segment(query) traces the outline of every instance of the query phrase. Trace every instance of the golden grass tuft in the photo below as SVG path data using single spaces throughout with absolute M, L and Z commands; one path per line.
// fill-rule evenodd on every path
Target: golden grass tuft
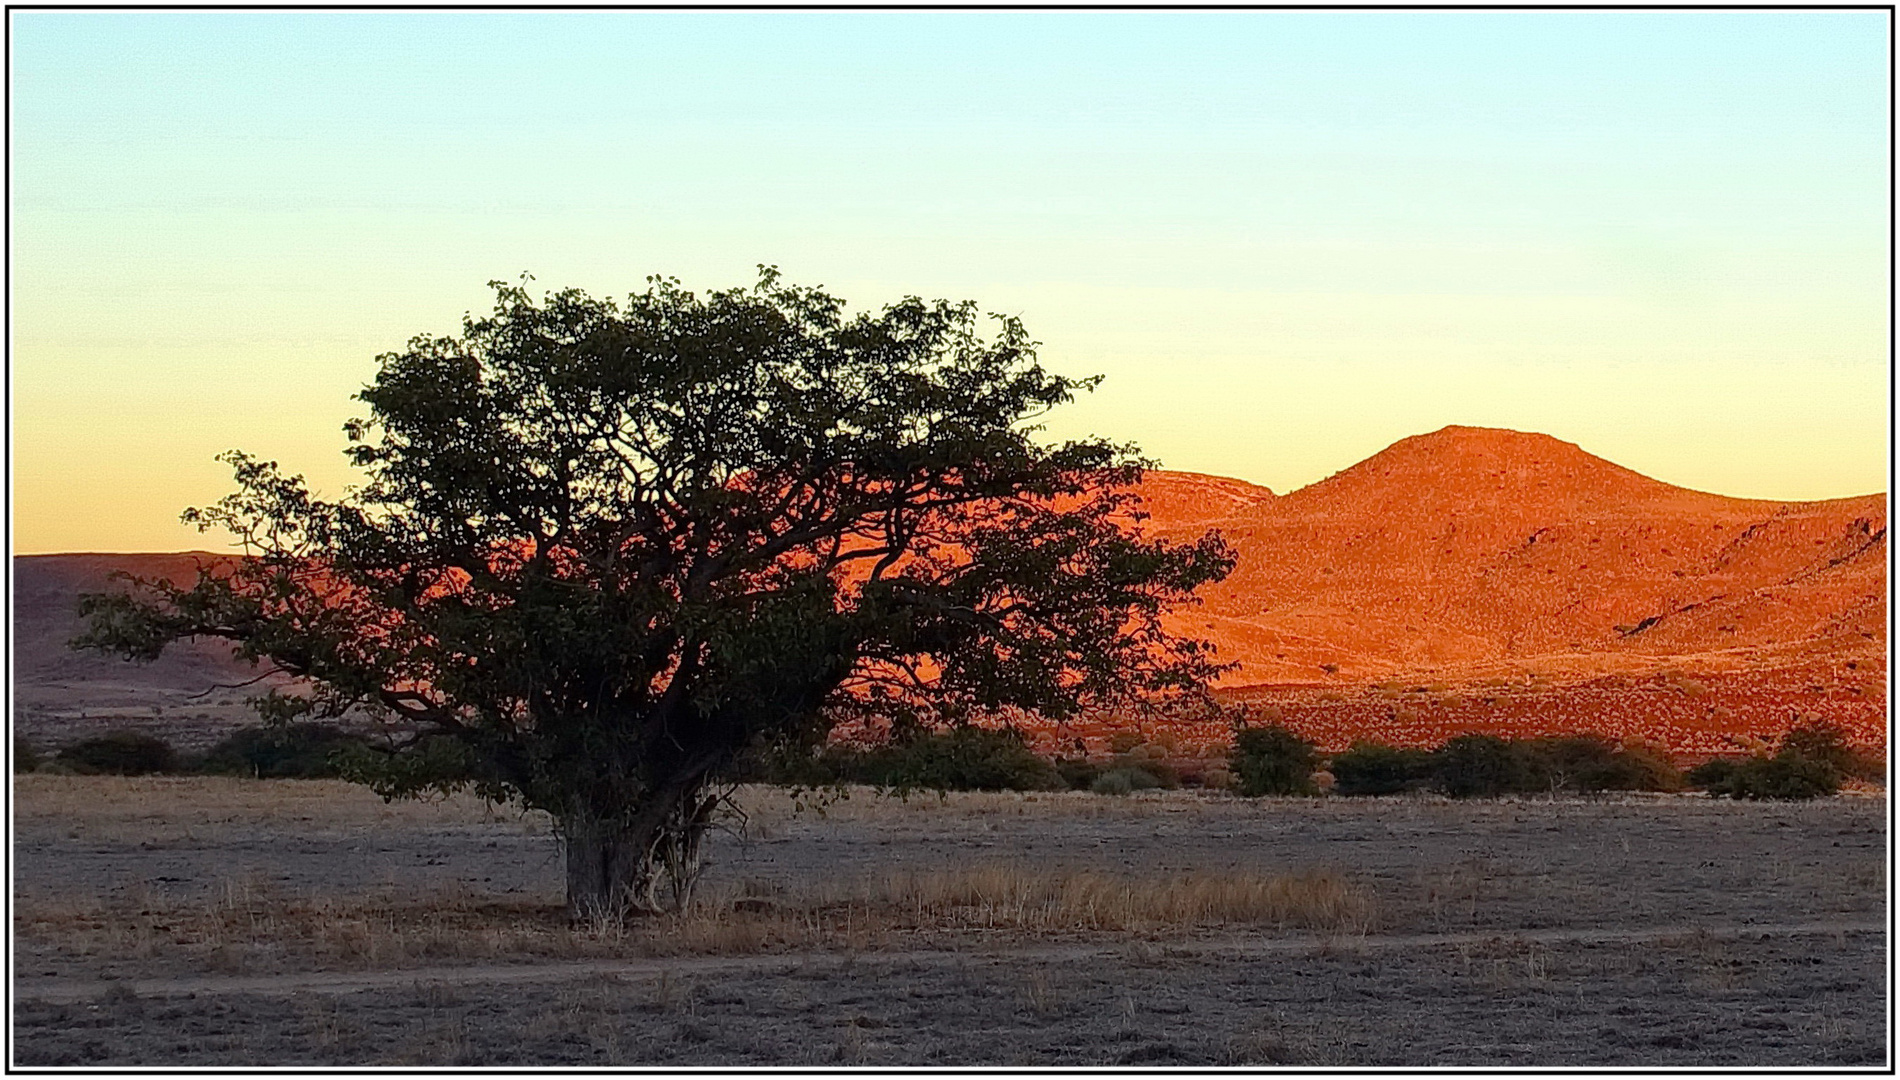
M 1119 876 L 1091 870 L 1035 870 L 1007 863 L 948 870 L 897 873 L 855 899 L 867 913 L 881 913 L 916 927 L 960 927 L 1038 931 L 1146 931 L 1219 925 L 1267 925 L 1340 930 L 1366 922 L 1370 908 L 1341 875 L 1328 871 L 1291 876 L 1196 873 L 1161 879 Z

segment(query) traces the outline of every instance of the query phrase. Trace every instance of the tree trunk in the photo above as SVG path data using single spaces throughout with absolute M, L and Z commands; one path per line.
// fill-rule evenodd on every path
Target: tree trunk
M 590 920 L 677 913 L 689 902 L 702 865 L 701 840 L 720 799 L 697 784 L 638 809 L 629 821 L 600 814 L 581 814 L 558 822 L 566 853 L 568 914 L 573 918 Z

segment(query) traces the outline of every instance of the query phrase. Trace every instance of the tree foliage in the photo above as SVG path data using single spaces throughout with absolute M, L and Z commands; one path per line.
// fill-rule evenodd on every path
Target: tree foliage
M 130 730 L 116 730 L 70 744 L 59 751 L 55 759 L 63 766 L 81 774 L 144 775 L 177 771 L 181 762 L 170 743 L 156 736 Z
M 1232 554 L 1214 533 L 1187 545 L 1143 539 L 1131 489 L 1146 463 L 1129 447 L 1098 439 L 1044 443 L 1036 420 L 1095 384 L 1046 372 L 1017 319 L 981 320 L 974 304 L 910 299 L 855 317 L 823 291 L 785 285 L 768 269 L 755 287 L 696 294 L 662 278 L 620 304 L 569 289 L 536 299 L 524 285 L 497 284 L 494 312 L 381 357 L 375 379 L 358 395 L 369 414 L 346 427 L 362 486 L 328 501 L 271 462 L 233 451 L 237 491 L 185 520 L 234 533 L 251 558 L 204 572 L 189 586 L 138 580 L 130 592 L 86 597 L 83 645 L 148 659 L 178 638 L 209 635 L 305 681 L 304 691 L 265 695 L 260 708 L 275 723 L 368 712 L 406 733 L 355 773 L 388 797 L 465 786 L 551 812 L 567 843 L 570 905 L 618 911 L 666 910 L 684 901 L 722 778 L 742 751 L 763 741 L 814 746 L 840 721 L 922 730 L 1018 708 L 1061 719 L 1097 702 L 1196 693 L 1218 669 L 1206 644 L 1165 634 L 1159 615 L 1232 568 Z
M 1711 759 L 1690 772 L 1688 780 L 1705 788 L 1711 796 L 1744 799 L 1804 800 L 1836 794 L 1845 777 L 1865 775 L 1869 763 L 1847 743 L 1844 731 L 1827 722 L 1810 722 L 1796 725 L 1784 733 L 1773 756 L 1764 753 L 1745 760 Z
M 1238 793 L 1248 796 L 1275 795 L 1314 795 L 1319 793 L 1314 778 L 1320 759 L 1316 746 L 1279 724 L 1265 727 L 1240 727 L 1236 730 L 1234 747 L 1230 755 L 1230 768 L 1237 780 Z
M 276 725 L 246 727 L 231 733 L 208 750 L 196 766 L 199 772 L 264 778 L 333 778 L 341 776 L 352 751 L 360 754 L 369 752 L 368 739 L 329 724 L 300 722 Z
M 1357 741 L 1347 751 L 1334 755 L 1328 766 L 1335 779 L 1334 793 L 1347 796 L 1395 794 L 1420 789 L 1430 781 L 1432 753 L 1421 749 L 1396 747 L 1371 741 Z

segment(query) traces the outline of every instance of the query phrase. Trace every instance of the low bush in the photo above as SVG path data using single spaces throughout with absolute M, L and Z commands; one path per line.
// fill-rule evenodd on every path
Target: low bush
M 1275 725 L 1258 728 L 1241 727 L 1236 730 L 1234 746 L 1229 759 L 1229 770 L 1236 779 L 1237 792 L 1246 796 L 1279 795 L 1317 795 L 1319 790 L 1313 778 L 1320 761 L 1316 746 L 1282 726 Z
M 1054 760 L 1052 765 L 1071 790 L 1089 790 L 1094 782 L 1105 771 L 1102 766 L 1083 757 L 1061 757 Z
M 865 770 L 863 762 L 867 752 L 862 749 L 844 745 L 824 745 L 815 748 L 804 743 L 775 742 L 757 744 L 747 749 L 732 766 L 729 777 L 736 782 L 762 784 L 796 788 L 819 788 L 858 779 Z
M 1724 768 L 1708 772 L 1698 769 L 1711 796 L 1744 799 L 1804 800 L 1835 794 L 1840 786 L 1840 774 L 1827 762 L 1784 751 L 1772 757 L 1758 757 L 1740 763 L 1724 762 Z
M 1400 748 L 1380 743 L 1360 741 L 1354 743 L 1350 749 L 1333 757 L 1328 767 L 1334 779 L 1334 793 L 1349 796 L 1393 794 L 1420 789 L 1429 781 L 1432 758 L 1429 752 L 1411 748 Z
M 36 748 L 24 738 L 16 735 L 13 740 L 13 773 L 29 773 L 34 771 L 41 765 L 41 758 Z
M 1688 786 L 1685 777 L 1666 750 L 1640 742 L 1633 742 L 1625 745 L 1617 754 L 1625 763 L 1627 774 L 1633 781 L 1627 790 L 1656 791 L 1679 791 Z
M 992 729 L 969 726 L 914 737 L 885 751 L 867 755 L 865 781 L 897 789 L 974 790 L 1055 790 L 1067 787 L 1067 782 L 1051 763 L 1031 751 L 1020 733 L 1012 729 Z
M 1525 752 L 1516 744 L 1494 735 L 1471 734 L 1453 737 L 1432 753 L 1432 788 L 1454 798 L 1485 797 L 1535 790 L 1537 778 Z
M 1741 765 L 1742 761 L 1731 758 L 1712 758 L 1693 767 L 1684 775 L 1691 786 L 1705 789 L 1724 783 L 1733 772 Z
M 1157 787 L 1170 790 L 1180 787 L 1182 782 L 1180 772 L 1168 762 L 1147 752 L 1149 748 L 1143 747 L 1132 753 L 1111 758 L 1107 770 L 1128 769 L 1144 774 L 1153 779 Z
M 1166 786 L 1161 778 L 1156 776 L 1145 767 L 1121 766 L 1103 772 L 1092 781 L 1089 790 L 1096 794 L 1125 795 L 1137 790 L 1159 789 Z
M 260 725 L 240 729 L 219 742 L 197 764 L 198 771 L 213 774 L 247 776 L 261 778 L 334 778 L 340 776 L 339 752 L 352 745 L 368 743 L 365 738 L 332 725 L 317 723 L 293 723 L 284 726 Z
M 1774 755 L 1759 754 L 1747 760 L 1714 759 L 1689 772 L 1689 779 L 1715 797 L 1758 799 L 1803 800 L 1836 794 L 1845 776 L 1853 776 L 1867 767 L 1867 759 L 1850 748 L 1839 728 L 1823 722 L 1798 725 L 1784 734 Z
M 752 747 L 735 765 L 731 778 L 743 782 L 810 788 L 856 783 L 899 790 L 1058 790 L 1075 785 L 1079 765 L 1086 766 L 1086 761 L 1064 760 L 1053 764 L 1031 751 L 1019 731 L 966 726 L 943 731 L 919 733 L 893 743 L 868 747 L 837 744 L 818 746 L 776 745 Z
M 1879 781 L 1885 779 L 1885 762 L 1879 755 L 1854 749 L 1847 741 L 1845 732 L 1838 726 L 1826 721 L 1811 721 L 1793 727 L 1784 734 L 1779 744 L 1780 752 L 1794 754 L 1827 764 L 1842 778 L 1853 778 L 1868 781 Z
M 169 743 L 157 736 L 122 730 L 77 742 L 60 750 L 56 757 L 58 762 L 77 774 L 143 775 L 178 771 L 179 757 Z
M 1619 749 L 1613 740 L 1598 734 L 1578 734 L 1536 738 L 1507 744 L 1520 758 L 1521 791 L 1584 792 L 1648 790 L 1679 790 L 1683 785 L 1682 776 L 1665 752 L 1637 742 Z

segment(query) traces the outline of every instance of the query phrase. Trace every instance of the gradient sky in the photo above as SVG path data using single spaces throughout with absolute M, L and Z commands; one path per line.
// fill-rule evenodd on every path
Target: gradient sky
M 1667 482 L 1738 496 L 1808 500 L 1888 487 L 1888 18 L 1885 12 L 464 13 L 16 12 L 11 15 L 13 549 L 17 552 L 222 547 L 176 520 L 231 488 L 216 453 L 235 446 L 278 460 L 333 495 L 348 481 L 340 429 L 379 354 L 487 306 L 486 281 L 532 271 L 541 285 L 624 295 L 658 272 L 703 288 L 749 283 L 759 262 L 869 307 L 915 292 L 1021 315 L 1055 370 L 1108 376 L 1097 394 L 1051 417 L 1051 432 L 1132 439 L 1167 467 L 1236 476 L 1285 491 L 1322 478 L 1405 436 L 1456 423 L 1543 431 Z

